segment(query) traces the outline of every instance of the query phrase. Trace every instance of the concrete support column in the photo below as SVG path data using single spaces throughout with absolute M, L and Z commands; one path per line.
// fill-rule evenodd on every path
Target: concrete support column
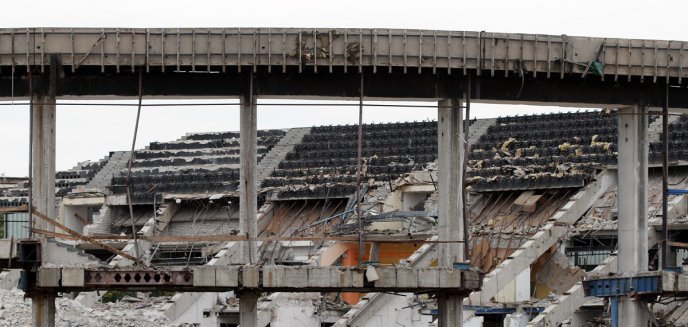
M 257 109 L 255 97 L 251 95 L 247 95 L 241 98 L 240 117 L 240 184 L 239 188 L 240 198 L 240 234 L 248 236 L 248 241 L 242 242 L 241 251 L 241 259 L 244 264 L 258 264 L 258 250 L 256 241 L 257 233 L 257 183 L 256 179 L 257 161 Z M 240 295 L 240 326 L 245 327 L 252 327 L 257 325 L 257 301 L 260 293 L 246 292 Z
M 33 103 L 34 101 L 32 116 L 32 180 L 32 204 L 34 209 L 45 214 L 50 217 L 56 217 L 55 193 L 55 160 L 56 138 L 56 100 L 54 96 L 33 96 Z M 42 229 L 53 230 L 52 226 L 39 218 L 34 217 L 34 228 Z
M 259 293 L 253 292 L 246 292 L 240 294 L 239 308 L 240 310 L 240 327 L 254 327 L 258 325 L 258 311 L 257 306 L 259 295 Z
M 453 267 L 454 262 L 464 262 L 464 244 L 453 241 L 462 241 L 464 233 L 461 190 L 463 189 L 462 180 L 463 167 L 462 163 L 464 154 L 463 140 L 462 103 L 461 99 L 446 99 L 439 102 L 438 111 L 438 211 L 439 218 L 438 227 L 438 238 L 440 242 L 449 242 L 438 244 L 438 266 L 443 267 Z M 462 298 L 454 295 L 440 294 L 438 298 L 439 314 L 439 326 L 445 327 L 462 326 Z
M 258 260 L 258 251 L 255 239 L 257 236 L 257 185 L 256 179 L 257 161 L 257 108 L 255 98 L 251 97 L 242 97 L 241 101 L 242 103 L 240 110 L 240 184 L 239 188 L 240 198 L 240 233 L 247 236 L 250 241 L 242 242 L 242 257 L 246 263 L 256 264 Z
M 56 139 L 56 96 L 39 96 L 33 95 L 32 127 L 32 205 L 34 209 L 45 214 L 50 217 L 56 217 L 55 192 L 55 161 Z M 32 327 L 55 327 L 55 293 L 32 293 Z M 33 228 L 48 230 L 55 229 L 39 218 L 34 218 Z
M 637 105 L 632 107 L 620 109 L 618 132 L 618 232 L 618 265 L 617 272 L 631 276 L 648 270 L 648 241 L 647 192 L 648 170 L 647 107 Z M 618 326 L 647 326 L 649 319 L 648 314 L 643 301 L 628 297 L 620 297 L 618 305 Z
M 52 327 L 56 326 L 55 322 L 56 308 L 55 304 L 56 294 L 54 293 L 47 292 L 43 293 L 37 293 L 32 295 L 32 327 Z

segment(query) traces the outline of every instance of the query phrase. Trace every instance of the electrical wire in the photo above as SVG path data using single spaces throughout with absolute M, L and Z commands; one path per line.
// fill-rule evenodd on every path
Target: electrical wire
M 167 103 L 141 103 L 140 105 L 136 103 L 91 102 L 58 102 L 57 106 L 93 106 L 116 107 L 186 107 L 209 106 L 240 106 L 241 104 L 237 102 L 221 102 L 205 103 L 189 102 Z M 299 107 L 359 107 L 360 103 L 316 103 L 308 102 L 306 103 L 259 103 L 258 106 Z M 451 106 L 445 106 L 433 104 L 429 105 L 413 104 L 399 104 L 363 103 L 363 107 L 381 107 L 404 108 L 448 108 Z M 25 101 L 19 102 L 0 102 L 0 106 L 11 106 L 15 105 L 19 106 L 23 105 L 26 106 L 30 103 Z M 41 103 L 33 103 L 41 105 Z

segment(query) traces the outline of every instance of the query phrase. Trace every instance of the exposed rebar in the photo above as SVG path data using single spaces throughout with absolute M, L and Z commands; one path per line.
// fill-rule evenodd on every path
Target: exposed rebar
M 32 74 L 30 70 L 28 74 L 29 84 L 29 97 L 30 95 L 29 106 L 30 117 L 29 126 L 30 124 L 29 133 L 29 161 L 28 188 L 28 202 L 29 224 L 30 227 L 29 232 L 29 237 L 33 239 L 33 228 L 37 227 L 34 226 L 33 207 L 33 136 L 33 132 L 34 98 L 32 84 Z

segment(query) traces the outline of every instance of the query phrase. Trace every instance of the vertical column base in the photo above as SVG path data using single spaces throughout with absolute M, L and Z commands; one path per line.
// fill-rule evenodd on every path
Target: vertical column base
M 47 292 L 45 293 L 36 293 L 31 296 L 32 304 L 32 327 L 52 327 L 56 326 L 55 322 L 56 310 L 55 302 L 56 294 Z
M 439 327 L 459 327 L 463 325 L 463 318 L 462 309 L 463 297 L 454 295 L 438 294 L 438 302 L 439 316 L 438 320 L 439 324 Z
M 260 294 L 255 292 L 245 292 L 240 295 L 239 299 L 240 321 L 240 326 L 245 327 L 254 327 L 258 325 L 257 305 L 258 299 Z
M 647 303 L 639 299 L 627 297 L 619 297 L 618 300 L 617 312 L 618 316 L 611 318 L 616 318 L 616 322 L 612 321 L 612 326 L 647 326 L 650 320 L 647 307 Z
M 636 105 L 632 107 L 619 109 L 618 144 L 618 240 L 617 271 L 631 276 L 648 270 L 648 207 L 647 203 L 648 187 L 648 146 L 647 129 L 648 125 L 647 110 L 643 105 Z M 630 326 L 648 326 L 649 316 L 646 303 L 640 300 L 620 296 L 618 300 L 618 314 L 617 325 L 625 327 Z

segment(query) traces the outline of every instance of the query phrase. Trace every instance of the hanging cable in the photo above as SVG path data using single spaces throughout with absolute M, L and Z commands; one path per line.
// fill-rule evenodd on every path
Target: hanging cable
M 359 239 L 358 256 L 358 266 L 361 267 L 363 260 L 363 254 L 365 250 L 362 219 L 361 200 L 361 181 L 362 167 L 361 163 L 362 159 L 362 139 L 363 141 L 362 128 L 363 102 L 364 90 L 364 85 L 363 74 L 360 74 L 359 106 L 358 138 L 357 161 L 357 172 L 356 181 L 357 185 L 356 190 L 356 206 Z
M 34 130 L 33 132 L 34 107 L 33 100 L 34 100 L 32 84 L 32 74 L 30 70 L 28 74 L 29 88 L 29 107 L 30 117 L 29 122 L 30 126 L 29 131 L 29 151 L 28 194 L 28 201 L 29 223 L 30 228 L 29 231 L 29 237 L 32 238 L 33 236 L 33 228 L 37 227 L 34 225 L 33 210 L 33 138 Z
M 470 112 L 471 90 L 471 75 L 468 75 L 468 82 L 467 91 L 465 97 L 466 103 L 465 108 L 466 112 L 464 124 L 464 146 L 462 176 L 462 188 L 461 192 L 462 198 L 462 211 L 464 247 L 464 260 L 469 260 L 469 231 L 467 207 L 467 203 L 466 180 L 470 146 L 469 141 Z
M 142 72 L 143 71 L 139 70 L 138 89 L 138 104 L 137 114 L 133 137 L 128 167 L 126 183 L 127 198 L 128 208 L 129 206 L 130 219 L 135 250 L 137 260 L 140 260 L 140 253 L 135 224 L 133 206 L 131 196 L 131 173 L 133 161 L 135 157 L 135 149 L 137 134 L 140 118 L 142 99 Z M 138 265 L 138 261 L 133 264 Z

